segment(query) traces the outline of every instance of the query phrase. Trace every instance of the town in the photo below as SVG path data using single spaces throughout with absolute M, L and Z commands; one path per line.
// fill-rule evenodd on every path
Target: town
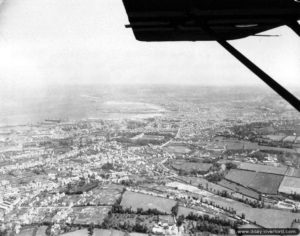
M 300 228 L 300 115 L 277 97 L 261 95 L 252 99 L 215 96 L 218 98 L 198 101 L 192 92 L 184 97 L 149 97 L 146 102 L 162 107 L 154 116 L 145 116 L 146 110 L 139 118 L 107 119 L 98 118 L 77 120 L 49 119 L 33 124 L 4 126 L 0 128 L 0 235 L 30 235 L 34 236 L 51 235 L 194 235 L 236 235 L 237 228 Z M 134 104 L 117 105 L 128 106 L 127 113 Z

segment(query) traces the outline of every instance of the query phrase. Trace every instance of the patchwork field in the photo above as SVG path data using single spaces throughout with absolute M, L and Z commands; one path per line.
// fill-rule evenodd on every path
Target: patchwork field
M 225 177 L 226 180 L 222 180 L 219 184 L 232 190 L 239 189 L 239 192 L 248 196 L 256 198 L 257 193 L 251 191 L 253 190 L 264 194 L 268 194 L 275 195 L 279 192 L 290 194 L 295 192 L 300 194 L 300 187 L 295 187 L 300 185 L 300 170 L 290 167 L 277 167 L 257 164 L 247 163 L 240 163 L 239 167 L 240 169 L 231 170 Z M 246 188 L 242 188 L 240 185 L 244 186 Z M 248 189 L 251 188 L 252 190 Z
M 235 169 L 231 169 L 233 170 L 230 170 L 228 174 L 227 174 L 225 178 L 230 181 L 234 182 L 247 187 L 251 182 L 254 178 L 256 174 L 256 172 L 244 170 Z
M 238 167 L 240 169 L 252 171 L 259 172 L 270 173 L 274 174 L 283 175 L 286 173 L 287 169 L 287 167 L 277 167 L 266 165 L 257 164 L 249 163 L 243 163 L 245 162 L 241 163 L 240 164 Z
M 176 201 L 169 199 L 158 197 L 153 196 L 129 191 L 126 191 L 123 195 L 122 199 L 121 204 L 124 208 L 128 208 L 130 207 L 134 210 L 138 209 L 136 208 L 141 208 L 145 210 L 150 209 L 157 209 L 157 210 L 171 214 L 171 210 L 172 208 L 176 203 Z
M 282 193 L 291 194 L 295 193 L 300 194 L 300 178 L 285 176 L 282 181 L 278 191 Z
M 283 176 L 279 175 L 272 174 L 266 173 L 257 173 L 253 180 L 251 182 L 248 187 L 253 189 L 259 192 L 266 194 L 272 194 L 276 195 L 278 193 L 278 189 L 280 185 L 283 178 Z

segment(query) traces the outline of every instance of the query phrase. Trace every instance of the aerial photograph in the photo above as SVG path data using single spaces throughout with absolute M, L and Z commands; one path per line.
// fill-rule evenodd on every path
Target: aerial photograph
M 263 235 L 300 235 L 300 1 L 293 0 L 87 0 L 0 0 L 0 236 L 149 236 L 168 235 L 172 236 Z

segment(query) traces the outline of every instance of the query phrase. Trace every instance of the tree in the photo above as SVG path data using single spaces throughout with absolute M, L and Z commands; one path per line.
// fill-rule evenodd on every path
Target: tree
M 230 170 L 231 169 L 236 169 L 237 167 L 237 165 L 233 163 L 229 162 L 224 165 L 226 165 L 226 169 Z
M 88 228 L 88 235 L 91 236 L 94 234 L 94 227 L 95 229 L 94 223 L 90 223 L 89 227 Z
M 137 213 L 138 214 L 142 214 L 143 210 L 142 208 L 137 208 L 136 214 Z
M 183 223 L 185 218 L 184 215 L 180 215 L 178 218 L 176 223 L 177 227 L 180 227 Z
M 110 216 L 109 216 L 105 218 L 102 224 L 102 226 L 105 230 L 106 229 L 110 228 L 111 221 Z
M 52 225 L 50 225 L 52 224 L 48 225 L 45 231 L 45 234 L 48 236 L 52 235 L 51 234 L 51 229 Z
M 175 206 L 172 207 L 171 211 L 172 215 L 176 217 L 178 214 L 179 207 L 179 203 L 177 201 L 175 205 Z

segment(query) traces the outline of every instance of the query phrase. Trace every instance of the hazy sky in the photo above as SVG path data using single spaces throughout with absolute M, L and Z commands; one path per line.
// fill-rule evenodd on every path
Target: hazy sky
M 131 30 L 124 27 L 128 20 L 121 0 L 8 0 L 3 3 L 0 13 L 0 75 L 1 87 L 28 86 L 44 87 L 52 84 L 109 83 L 169 83 L 215 85 L 241 85 L 245 84 L 256 85 L 263 84 L 260 80 L 215 42 L 185 42 L 163 43 L 145 43 L 136 41 Z M 255 37 L 234 41 L 233 44 L 278 81 L 289 88 L 300 84 L 300 41 L 298 36 L 288 28 L 283 27 L 267 32 L 271 34 L 278 34 L 282 36 L 269 38 Z

